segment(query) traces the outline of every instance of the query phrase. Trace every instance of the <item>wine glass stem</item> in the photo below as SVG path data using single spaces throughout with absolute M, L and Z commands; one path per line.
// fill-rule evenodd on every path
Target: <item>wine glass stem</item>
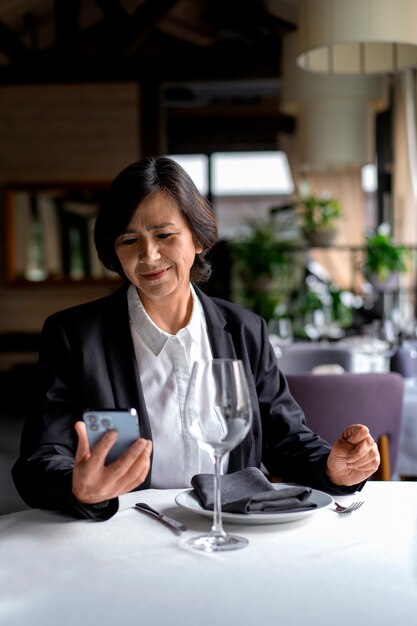
M 223 528 L 222 523 L 221 498 L 221 488 L 220 484 L 221 474 L 221 462 L 223 457 L 223 453 L 214 452 L 213 457 L 215 470 L 214 477 L 214 505 L 213 524 L 211 530 L 211 536 L 226 537 L 226 534 Z

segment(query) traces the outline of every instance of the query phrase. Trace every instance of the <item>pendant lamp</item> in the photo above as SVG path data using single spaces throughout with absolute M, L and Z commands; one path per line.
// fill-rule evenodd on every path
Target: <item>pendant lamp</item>
M 284 113 L 295 116 L 297 127 L 297 142 L 299 166 L 301 172 L 358 169 L 368 163 L 373 162 L 375 157 L 374 134 L 374 113 L 388 107 L 388 81 L 386 76 L 333 76 L 313 74 L 299 69 L 296 64 L 297 32 L 286 34 L 283 41 L 282 94 L 281 109 Z
M 298 0 L 298 39 L 297 66 L 308 71 L 329 74 L 365 74 L 392 73 L 417 66 L 417 0 Z

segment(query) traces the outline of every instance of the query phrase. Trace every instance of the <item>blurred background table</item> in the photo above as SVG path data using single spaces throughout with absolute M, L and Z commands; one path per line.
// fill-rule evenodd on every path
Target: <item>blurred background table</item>
M 400 433 L 399 450 L 397 462 L 396 473 L 399 477 L 417 480 L 417 379 L 409 379 L 405 381 L 402 422 L 402 427 Z

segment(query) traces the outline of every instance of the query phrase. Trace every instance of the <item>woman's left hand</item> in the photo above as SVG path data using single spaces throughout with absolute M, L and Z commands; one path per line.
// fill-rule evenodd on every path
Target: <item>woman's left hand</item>
M 370 434 L 368 428 L 361 424 L 355 424 L 348 427 L 341 435 L 332 448 L 327 463 L 327 475 L 334 484 L 342 486 L 351 486 L 359 483 L 367 479 L 378 469 L 380 462 L 380 456 L 376 443 Z

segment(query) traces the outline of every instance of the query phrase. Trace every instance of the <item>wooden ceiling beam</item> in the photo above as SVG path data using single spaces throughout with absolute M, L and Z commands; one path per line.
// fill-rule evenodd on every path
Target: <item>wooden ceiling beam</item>
M 192 80 L 198 81 L 264 78 L 280 75 L 281 48 L 279 31 L 292 27 L 288 25 L 276 25 L 277 18 L 272 17 L 271 29 L 258 39 L 252 40 L 225 37 L 217 32 L 216 25 L 223 0 L 205 0 L 201 4 L 194 0 L 146 0 L 140 4 L 133 14 L 127 14 L 121 0 L 96 0 L 103 18 L 95 7 L 95 22 L 82 30 L 77 29 L 79 0 L 54 0 L 56 9 L 56 27 L 58 43 L 46 49 L 26 50 L 13 32 L 8 29 L 9 38 L 0 36 L 0 50 L 8 51 L 17 62 L 0 68 L 0 80 L 7 82 L 65 82 L 77 80 L 156 80 L 162 82 Z M 202 28 L 194 39 L 187 36 L 185 31 L 193 29 L 193 22 L 198 26 L 199 20 Z M 204 33 L 206 28 L 208 37 L 212 28 L 216 41 L 207 47 Z M 70 50 L 67 56 L 64 51 L 67 46 Z M 15 45 L 7 44 L 12 38 Z M 132 48 L 136 48 L 136 54 L 132 54 Z M 169 36 L 170 25 L 174 28 Z M 67 40 L 68 46 L 60 45 Z M 179 23 L 181 30 L 175 31 Z
M 30 60 L 32 53 L 22 42 L 19 36 L 0 19 L 0 51 L 13 63 L 22 64 Z
M 95 0 L 97 4 L 101 10 L 105 18 L 114 22 L 122 21 L 128 17 L 128 15 L 118 0 Z
M 71 75 L 78 73 L 82 81 L 84 75 L 90 76 L 96 72 L 99 78 L 104 71 L 103 61 L 108 77 L 118 73 L 122 76 L 131 75 L 134 79 L 138 73 L 131 70 L 137 67 L 137 60 L 132 54 L 132 48 L 139 48 L 152 33 L 161 19 L 172 9 L 179 0 L 145 0 L 132 15 L 127 14 L 116 0 L 97 0 L 105 17 L 84 30 L 79 29 L 79 0 L 55 0 L 55 18 L 56 40 L 54 46 L 38 51 L 35 56 L 33 51 L 24 55 L 25 50 L 9 27 L 0 28 L 0 51 L 4 52 L 13 62 L 31 61 L 28 65 L 34 73 L 32 81 L 36 82 L 42 75 L 62 82 L 61 75 L 68 72 L 68 79 L 73 80 Z M 19 82 L 31 81 L 29 75 L 27 79 L 24 71 L 18 70 Z M 61 62 L 63 58 L 72 62 L 72 68 L 68 62 L 62 67 Z M 0 74 L 11 74 L 6 69 L 0 68 Z M 59 77 L 54 75 L 59 72 Z
M 128 14 L 117 0 L 95 0 L 102 12 L 105 20 L 84 32 L 84 39 L 87 46 L 90 38 L 91 42 L 98 39 L 101 43 L 101 47 L 108 56 L 114 55 L 121 56 L 131 55 L 141 47 L 155 30 L 160 21 L 166 17 L 180 0 L 144 0 L 133 14 Z
M 66 0 L 54 0 L 55 41 L 61 52 L 65 52 L 65 56 L 73 54 L 79 42 L 80 28 L 80 0 L 71 0 L 71 3 Z
M 214 44 L 218 39 L 218 33 L 213 23 L 213 5 L 206 0 L 198 2 L 194 0 L 183 0 L 158 23 L 158 30 L 185 42 L 200 46 L 206 46 Z
M 121 33 L 122 39 L 125 43 L 125 49 L 129 49 L 130 52 L 135 52 L 141 47 L 155 29 L 161 20 L 166 17 L 171 10 L 175 7 L 179 0 L 144 0 L 143 4 L 141 4 L 135 12 L 129 19 L 129 27 L 128 32 Z

